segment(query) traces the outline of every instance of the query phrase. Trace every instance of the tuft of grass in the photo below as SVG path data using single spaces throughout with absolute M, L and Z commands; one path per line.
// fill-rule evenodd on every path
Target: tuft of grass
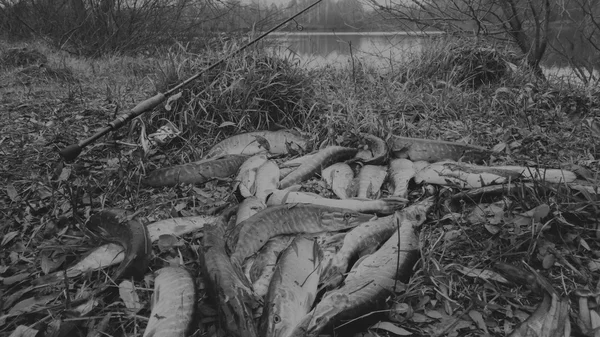
M 524 68 L 502 68 L 499 64 L 511 58 L 509 49 L 497 48 L 490 53 L 475 43 L 451 46 L 433 41 L 421 59 L 395 65 L 393 71 L 381 72 L 359 58 L 343 67 L 328 67 L 312 70 L 302 69 L 294 57 L 282 59 L 257 48 L 228 60 L 221 68 L 206 74 L 182 92 L 181 96 L 145 115 L 87 148 L 75 163 L 63 163 L 55 150 L 87 137 L 115 118 L 116 114 L 191 76 L 233 49 L 235 42 L 196 55 L 180 47 L 165 51 L 156 58 L 114 55 L 92 60 L 65 55 L 35 42 L 28 45 L 2 45 L 2 49 L 28 47 L 46 55 L 48 69 L 67 69 L 77 81 L 44 80 L 23 84 L 17 78 L 23 67 L 0 70 L 0 110 L 5 114 L 0 126 L 3 162 L 0 166 L 0 181 L 6 192 L 0 194 L 1 233 L 3 237 L 2 276 L 6 282 L 46 269 L 61 270 L 96 245 L 83 238 L 78 219 L 104 208 L 118 207 L 137 211 L 148 222 L 179 216 L 206 214 L 235 201 L 228 181 L 213 181 L 204 185 L 151 189 L 140 184 L 141 178 L 151 169 L 198 160 L 210 146 L 232 134 L 259 129 L 294 127 L 309 135 L 314 149 L 324 141 L 342 144 L 358 132 L 369 132 L 387 139 L 391 134 L 471 143 L 501 150 L 489 164 L 513 164 L 557 167 L 563 164 L 576 164 L 597 172 L 600 168 L 595 121 L 600 115 L 599 89 L 564 84 L 552 78 L 546 83 L 537 82 Z M 395 308 L 388 313 L 391 320 L 420 335 L 437 335 L 454 322 L 474 336 L 481 333 L 472 321 L 460 318 L 471 310 L 481 313 L 492 336 L 503 336 L 519 322 L 512 308 L 535 307 L 539 298 L 514 287 L 464 275 L 463 270 L 490 268 L 495 261 L 515 262 L 523 260 L 537 268 L 548 251 L 563 261 L 542 272 L 556 287 L 567 291 L 595 284 L 594 272 L 598 210 L 597 197 L 538 182 L 532 186 L 519 186 L 493 200 L 503 204 L 503 223 L 475 222 L 468 218 L 474 209 L 486 207 L 479 199 L 455 206 L 441 204 L 421 230 L 421 262 L 406 289 L 392 298 Z M 190 235 L 172 247 L 159 251 L 151 266 L 152 271 L 181 258 L 191 270 L 199 270 L 196 253 L 199 236 Z M 123 311 L 112 318 L 104 333 L 112 335 L 137 332 L 145 325 L 116 302 L 110 306 L 96 306 L 89 317 L 98 317 L 109 311 Z M 175 140 L 146 154 L 141 144 L 150 133 L 171 122 L 181 132 Z M 83 279 L 70 280 L 69 288 L 57 295 L 57 303 L 77 298 L 82 283 L 94 286 L 107 281 L 103 271 Z M 552 211 L 536 226 L 515 225 L 514 217 L 543 203 Z M 59 317 L 53 313 L 42 312 L 9 318 L 0 334 L 21 324 L 29 325 Z M 6 293 L 5 309 L 27 297 L 54 291 L 34 289 L 21 297 L 25 282 L 16 281 Z M 411 199 L 419 197 L 431 187 L 413 185 Z M 457 191 L 443 187 L 440 192 L 442 200 Z M 146 288 L 138 290 L 144 304 L 149 292 Z M 199 286 L 198 297 L 203 304 L 206 291 Z M 137 314 L 142 317 L 150 314 L 147 307 Z M 205 334 L 209 328 L 200 328 L 197 334 Z

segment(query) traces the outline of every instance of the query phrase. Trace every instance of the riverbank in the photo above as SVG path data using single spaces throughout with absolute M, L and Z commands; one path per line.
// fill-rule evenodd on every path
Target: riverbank
M 92 135 L 121 112 L 193 75 L 225 53 L 189 54 L 179 49 L 155 58 L 111 56 L 92 60 L 57 52 L 39 43 L 17 46 L 40 51 L 46 58 L 42 65 L 35 63 L 16 66 L 3 62 L 0 71 L 0 142 L 2 150 L 0 210 L 2 215 L 2 277 L 7 289 L 3 295 L 5 315 L 19 303 L 26 313 L 4 318 L 2 334 L 6 335 L 21 324 L 40 329 L 39 321 L 54 322 L 60 317 L 21 303 L 35 295 L 36 305 L 65 304 L 105 281 L 105 274 L 97 271 L 92 277 L 71 280 L 68 300 L 61 291 L 28 288 L 30 279 L 70 265 L 96 244 L 83 238 L 79 221 L 104 208 L 132 209 L 149 222 L 174 217 L 206 214 L 236 200 L 230 191 L 230 181 L 213 181 L 205 185 L 155 189 L 141 185 L 141 178 L 154 169 L 200 160 L 208 148 L 231 135 L 259 129 L 295 128 L 307 135 L 315 148 L 324 141 L 339 143 L 359 132 L 369 132 L 384 139 L 394 135 L 463 142 L 496 150 L 488 165 L 522 165 L 558 168 L 567 165 L 600 173 L 599 123 L 600 95 L 596 89 L 576 86 L 551 78 L 546 83 L 538 80 L 525 69 L 509 67 L 510 51 L 466 43 L 429 45 L 420 56 L 383 74 L 360 62 L 351 62 L 342 67 L 300 68 L 296 58 L 278 59 L 258 50 L 239 55 L 191 84 L 181 95 L 85 149 L 75 163 L 62 162 L 56 150 Z M 511 207 L 501 212 L 490 206 L 474 226 L 464 225 L 475 216 L 465 210 L 451 211 L 441 204 L 421 230 L 428 244 L 423 248 L 419 271 L 406 287 L 395 295 L 392 312 L 382 318 L 417 334 L 431 335 L 448 327 L 453 320 L 474 334 L 484 327 L 494 336 L 504 336 L 526 316 L 524 307 L 535 307 L 540 300 L 533 294 L 519 292 L 520 308 L 506 295 L 515 291 L 512 285 L 476 277 L 463 271 L 490 269 L 493 262 L 520 263 L 524 261 L 542 272 L 556 288 L 567 293 L 595 281 L 597 197 L 593 195 L 518 191 L 517 196 L 506 194 L 497 200 Z M 92 326 L 101 326 L 103 317 L 112 312 L 102 331 L 111 335 L 143 330 L 149 312 L 151 289 L 144 280 L 135 289 L 141 310 L 126 310 L 126 300 L 117 296 L 103 304 L 94 304 L 88 314 Z M 181 261 L 202 281 L 197 255 L 202 233 L 164 240 L 155 250 L 150 270 Z M 194 329 L 199 334 L 215 332 L 218 318 L 208 301 L 204 283 L 199 281 L 197 297 L 202 324 Z M 545 203 L 551 210 L 542 223 L 517 221 L 517 216 Z M 176 135 L 169 142 L 152 144 L 145 138 L 167 124 Z M 15 45 L 1 44 L 1 58 Z M 422 194 L 426 187 L 413 186 L 414 196 Z M 482 319 L 466 320 L 464 314 Z M 82 336 L 89 329 L 81 323 Z M 310 186 L 320 186 L 316 178 Z

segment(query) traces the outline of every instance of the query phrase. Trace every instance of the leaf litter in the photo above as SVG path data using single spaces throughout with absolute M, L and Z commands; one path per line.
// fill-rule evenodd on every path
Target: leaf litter
M 40 84 L 31 91 L 16 88 L 14 98 L 1 98 L 0 107 L 14 117 L 0 123 L 4 160 L 1 164 L 3 191 L 0 195 L 0 209 L 2 216 L 2 245 L 0 276 L 3 283 L 0 335 L 26 335 L 25 331 L 44 329 L 40 322 L 50 322 L 49 326 L 64 324 L 75 312 L 90 320 L 89 326 L 108 333 L 140 331 L 146 323 L 126 314 L 128 306 L 136 309 L 140 317 L 150 315 L 150 288 L 146 280 L 134 285 L 137 298 L 113 297 L 92 299 L 86 298 L 93 288 L 111 281 L 104 270 L 69 276 L 62 284 L 37 288 L 30 285 L 28 280 L 73 266 L 84 255 L 98 248 L 80 232 L 82 224 L 92 214 L 104 208 L 117 207 L 136 210 L 150 222 L 185 216 L 206 216 L 226 203 L 236 203 L 226 180 L 195 187 L 187 185 L 152 190 L 140 186 L 140 177 L 157 167 L 181 164 L 198 160 L 214 139 L 222 139 L 240 129 L 262 129 L 258 117 L 252 127 L 234 118 L 210 121 L 204 126 L 209 134 L 201 139 L 175 119 L 171 123 L 180 134 L 149 152 L 137 144 L 138 134 L 122 129 L 86 150 L 76 163 L 61 163 L 55 150 L 85 137 L 108 121 L 119 102 L 98 99 L 106 93 L 87 83 L 73 100 L 49 84 Z M 599 291 L 597 275 L 598 263 L 597 187 L 584 184 L 574 192 L 559 184 L 534 183 L 508 183 L 497 191 L 501 198 L 486 204 L 474 198 L 444 205 L 420 230 L 421 260 L 405 289 L 389 299 L 404 306 L 404 322 L 381 322 L 377 329 L 416 335 L 508 335 L 540 306 L 560 322 L 571 319 L 573 329 L 589 333 L 598 327 L 598 296 L 572 296 L 575 290 Z M 500 112 L 515 107 L 524 99 L 534 103 L 526 108 L 531 120 L 540 124 L 523 128 L 512 114 L 480 115 L 482 111 L 464 111 L 464 121 L 443 120 L 433 114 L 452 115 L 428 106 L 428 100 L 435 100 L 433 91 L 421 88 L 405 105 L 416 111 L 425 110 L 412 123 L 392 124 L 389 131 L 436 139 L 457 140 L 457 127 L 470 134 L 474 144 L 493 146 L 507 164 L 540 165 L 559 167 L 566 162 L 587 167 L 592 173 L 582 175 L 588 183 L 598 170 L 598 153 L 580 146 L 590 142 L 584 129 L 575 139 L 572 130 L 579 128 L 560 111 L 559 122 L 548 121 L 546 111 L 552 100 L 544 96 L 544 86 L 537 91 L 526 91 L 515 85 L 504 90 L 494 103 Z M 506 281 L 492 270 L 496 261 L 518 264 L 524 261 L 542 274 L 565 297 L 545 297 Z M 184 245 L 175 244 L 171 237 L 163 246 L 171 248 L 156 252 L 152 267 L 157 270 L 169 259 L 183 259 L 195 278 L 201 280 L 195 248 L 201 232 L 174 234 Z M 334 137 L 353 127 L 338 105 L 357 114 L 349 102 L 333 103 L 324 99 L 314 104 L 328 112 L 328 123 Z M 553 93 L 553 100 L 566 103 L 577 98 L 577 91 Z M 141 87 L 129 96 L 116 98 L 123 103 L 145 97 L 149 89 Z M 149 129 L 160 130 L 157 112 L 146 121 Z M 323 80 L 349 81 L 343 73 L 323 75 Z M 189 91 L 171 103 L 172 112 L 191 95 Z M 207 307 L 203 285 L 197 285 L 199 304 Z M 375 123 L 365 118 L 363 132 L 376 132 Z M 215 312 L 205 308 L 203 321 L 214 322 Z M 304 130 L 323 135 L 314 125 L 306 122 Z M 445 192 L 455 196 L 463 192 L 450 186 Z M 496 127 L 512 117 L 514 123 L 507 127 Z M 565 302 L 572 308 L 569 318 L 564 316 Z M 485 92 L 468 92 L 475 99 L 485 96 Z M 214 327 L 197 332 L 215 334 Z M 369 104 L 373 99 L 359 99 L 360 104 Z M 353 88 L 346 96 L 355 99 Z M 271 146 L 260 139 L 262 147 Z

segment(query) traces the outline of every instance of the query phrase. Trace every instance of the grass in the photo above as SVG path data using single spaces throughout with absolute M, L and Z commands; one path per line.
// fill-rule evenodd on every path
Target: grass
M 3 64 L 0 74 L 0 149 L 3 159 L 0 165 L 2 233 L 0 274 L 3 280 L 3 314 L 22 300 L 33 295 L 59 295 L 51 300 L 62 304 L 66 299 L 55 289 L 28 289 L 28 278 L 70 265 L 95 244 L 83 238 L 77 217 L 86 218 L 98 209 L 115 207 L 136 210 L 146 221 L 208 213 L 235 199 L 226 182 L 211 182 L 203 186 L 150 189 L 140 184 L 141 178 L 152 169 L 198 160 L 208 148 L 229 135 L 259 129 L 296 128 L 308 135 L 315 147 L 326 140 L 340 143 L 358 132 L 369 132 L 387 139 L 391 134 L 470 143 L 500 150 L 490 163 L 550 166 L 577 165 L 599 172 L 598 120 L 600 99 L 597 89 L 581 87 L 551 77 L 547 82 L 537 81 L 508 50 L 466 41 L 436 41 L 425 45 L 423 56 L 398 67 L 393 72 L 381 73 L 360 62 L 340 68 L 302 69 L 294 58 L 280 59 L 261 50 L 252 50 L 234 58 L 184 89 L 180 98 L 158 108 L 88 147 L 74 163 L 63 163 L 55 150 L 91 135 L 121 112 L 199 71 L 225 54 L 210 50 L 198 56 L 176 46 L 156 58 L 112 56 L 91 60 L 64 55 L 36 42 L 18 45 L 0 44 L 0 56 L 15 46 L 36 50 L 47 58 L 42 64 Z M 395 296 L 388 319 L 419 335 L 481 335 L 482 329 L 472 317 L 479 315 L 489 335 L 504 336 L 541 300 L 533 293 L 498 282 L 465 276 L 464 269 L 491 268 L 494 262 L 526 263 L 540 270 L 562 294 L 569 295 L 577 288 L 596 289 L 597 271 L 594 267 L 598 248 L 596 233 L 598 199 L 593 195 L 583 195 L 556 186 L 517 189 L 520 194 L 502 196 L 502 211 L 474 219 L 473 209 L 487 207 L 474 201 L 460 207 L 442 204 L 421 231 L 422 260 L 406 291 Z M 149 306 L 131 315 L 116 298 L 107 298 L 90 313 L 97 325 L 108 312 L 114 313 L 104 332 L 111 335 L 130 334 L 144 329 Z M 189 235 L 178 244 L 156 251 L 151 267 L 152 271 L 180 257 L 201 281 L 196 250 L 200 236 Z M 41 312 L 0 319 L 0 335 L 6 336 L 20 324 L 40 329 L 61 317 L 74 319 L 69 311 Z M 165 145 L 142 147 L 139 133 L 152 134 L 166 124 L 172 124 L 180 133 Z M 518 215 L 543 204 L 549 205 L 550 213 L 544 219 L 543 228 L 523 225 Z M 198 336 L 212 330 L 215 318 L 205 300 L 204 284 L 197 285 L 204 324 L 194 334 Z M 73 299 L 107 277 L 99 271 L 71 285 Z M 142 281 L 137 289 L 143 303 L 149 303 L 150 288 Z M 542 262 L 551 254 L 558 262 L 545 269 Z M 77 335 L 86 333 L 85 324 L 77 327 Z M 446 187 L 439 192 L 443 195 L 456 192 Z

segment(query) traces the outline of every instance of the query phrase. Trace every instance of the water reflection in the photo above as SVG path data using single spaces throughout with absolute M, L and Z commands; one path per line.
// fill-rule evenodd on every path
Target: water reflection
M 316 68 L 328 65 L 337 66 L 348 65 L 352 55 L 357 60 L 384 71 L 394 69 L 398 63 L 419 57 L 425 44 L 432 39 L 439 38 L 439 33 L 418 36 L 395 32 L 373 33 L 356 33 L 299 32 L 295 33 L 274 33 L 269 38 L 270 42 L 275 44 L 270 48 L 273 52 L 286 57 L 292 56 L 298 58 L 301 65 L 311 68 Z M 552 48 L 548 48 L 542 68 L 547 75 L 572 77 L 574 72 L 560 55 L 556 55 Z M 579 56 L 595 54 L 585 51 L 575 48 Z
M 349 62 L 351 55 L 378 68 L 387 67 L 395 61 L 404 61 L 416 56 L 421 52 L 424 40 L 432 37 L 420 36 L 411 36 L 395 34 L 371 33 L 367 34 L 345 33 L 322 33 L 318 34 L 312 33 L 292 33 L 294 34 L 277 35 L 271 36 L 271 41 L 277 44 L 270 49 L 279 54 L 286 55 L 290 53 L 297 55 L 303 65 L 313 68 L 328 65 L 343 65 Z

